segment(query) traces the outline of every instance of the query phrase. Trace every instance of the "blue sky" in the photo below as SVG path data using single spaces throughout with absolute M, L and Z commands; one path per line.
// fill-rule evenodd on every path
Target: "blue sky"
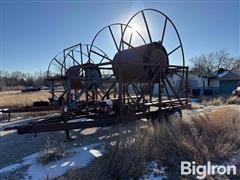
M 226 49 L 234 56 L 240 56 L 240 1 L 223 1 L 219 2 L 213 1 L 181 1 L 137 1 L 113 2 L 107 1 L 103 2 L 64 1 L 52 2 L 42 1 L 7 1 L 1 0 L 1 5 L 0 11 L 1 21 L 0 27 L 1 33 L 1 54 L 0 56 L 1 60 L 0 69 L 6 71 L 13 71 L 17 70 L 25 72 L 43 71 L 47 70 L 48 63 L 56 54 L 65 48 L 80 42 L 85 43 L 90 43 L 98 30 L 107 25 L 112 23 L 119 22 L 126 23 L 129 18 L 136 12 L 144 8 L 154 8 L 166 13 L 175 24 L 180 34 L 183 44 L 187 65 L 190 58 L 205 53 Z

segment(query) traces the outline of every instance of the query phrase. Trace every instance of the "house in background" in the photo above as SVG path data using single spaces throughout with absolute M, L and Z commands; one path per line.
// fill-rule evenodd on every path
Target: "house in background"
M 232 71 L 233 70 L 226 70 L 221 68 L 217 71 L 208 76 L 205 76 L 198 74 L 190 72 L 189 79 L 189 86 L 190 92 L 191 94 L 196 96 L 203 95 L 230 95 L 234 89 L 236 89 L 239 85 L 240 87 L 240 73 Z
M 199 96 L 224 95 L 231 95 L 234 89 L 235 90 L 239 85 L 240 87 L 240 72 L 236 72 L 231 70 L 226 70 L 221 68 L 217 71 L 208 76 L 207 76 L 197 73 L 189 71 L 188 76 L 188 87 L 189 95 L 192 96 Z M 170 81 L 172 86 L 175 90 L 176 91 L 180 90 L 181 91 L 177 93 L 181 96 L 185 94 L 184 90 L 185 84 L 179 76 L 175 74 L 172 74 L 168 76 L 169 81 Z M 155 84 L 153 93 L 155 96 L 158 92 L 158 86 L 159 85 Z M 167 86 L 169 96 L 174 96 L 174 94 L 169 86 Z M 165 90 L 164 92 L 163 90 L 163 95 L 167 95 Z
M 210 76 L 208 78 L 210 82 L 210 87 L 213 89 L 214 93 L 224 95 L 230 95 L 234 89 L 236 89 L 239 85 L 240 87 L 240 74 L 231 70 L 227 70 L 220 68 L 219 70 L 215 72 Z
M 203 76 L 200 74 L 194 73 L 190 71 L 189 73 L 188 71 L 188 81 L 189 91 L 190 95 L 199 96 L 203 94 L 204 86 L 204 84 L 207 84 L 207 78 Z M 167 77 L 171 83 L 172 86 L 179 96 L 184 96 L 185 94 L 185 79 L 183 80 L 179 75 L 175 74 L 171 74 L 167 76 Z M 167 90 L 168 88 L 168 92 L 167 94 L 165 88 L 163 91 L 163 95 L 165 95 L 169 94 L 170 96 L 174 96 L 174 94 L 168 84 L 166 84 Z M 153 95 L 154 94 L 155 96 L 158 92 L 158 86 L 157 83 L 154 87 Z M 181 72 L 180 74 L 182 75 Z
M 203 95 L 205 90 L 208 86 L 209 82 L 208 84 L 208 78 L 205 76 L 201 74 L 192 72 L 190 70 L 188 77 L 189 77 L 188 80 L 189 78 L 188 84 L 189 88 L 189 92 L 191 95 L 198 96 Z

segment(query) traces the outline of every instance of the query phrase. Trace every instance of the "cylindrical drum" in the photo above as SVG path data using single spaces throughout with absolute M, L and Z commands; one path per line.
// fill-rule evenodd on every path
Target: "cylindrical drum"
M 113 63 L 113 72 L 117 79 L 125 83 L 133 82 L 134 83 L 144 83 L 150 80 L 151 80 L 155 73 L 160 72 L 165 73 L 168 68 L 169 63 L 167 53 L 165 49 L 160 43 L 154 42 L 152 43 L 133 48 L 131 48 L 124 50 L 120 51 L 114 56 Z
M 85 83 L 82 81 L 85 79 L 79 78 L 83 76 L 79 74 L 82 68 L 84 71 L 84 73 L 87 83 L 94 81 L 95 84 L 100 80 L 102 76 L 101 75 L 100 69 L 95 64 L 87 63 L 86 63 L 82 65 L 71 66 L 71 67 L 67 69 L 66 75 L 71 82 L 71 89 L 73 89 L 77 90 L 83 88 Z M 89 85 L 88 89 L 91 89 L 93 85 L 92 83 L 91 85 Z

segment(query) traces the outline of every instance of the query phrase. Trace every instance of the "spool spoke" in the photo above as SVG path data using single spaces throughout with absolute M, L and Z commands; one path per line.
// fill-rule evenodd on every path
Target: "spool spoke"
M 83 57 L 82 48 L 82 44 L 80 44 L 80 52 L 81 64 L 83 64 Z
M 72 62 L 76 62 L 79 66 L 79 64 L 72 55 L 71 56 L 69 52 L 67 55 L 68 56 L 74 61 Z M 64 61 L 65 61 L 65 60 L 64 59 Z
M 179 103 L 183 106 L 183 104 L 180 99 L 177 93 L 170 82 L 167 77 L 164 77 L 164 78 L 166 81 L 168 85 L 174 94 L 177 99 L 178 99 Z
M 55 58 L 53 59 L 62 67 L 66 69 L 67 68 L 63 66 L 62 63 L 61 63 Z
M 109 77 L 101 79 L 101 81 L 99 81 L 97 85 L 101 85 L 102 84 L 106 81 L 112 78 L 114 75 L 113 74 L 109 76 Z
M 87 47 L 86 45 L 88 57 L 90 57 L 89 54 L 90 56 L 90 52 L 88 44 Z
M 172 54 L 174 52 L 182 46 L 180 45 L 174 49 L 170 52 L 169 51 L 168 56 Z
M 164 27 L 163 30 L 161 40 L 161 44 L 163 44 L 163 42 L 165 34 L 167 22 L 167 17 L 165 17 Z
M 97 55 L 110 61 L 111 63 L 112 59 L 109 58 L 104 55 L 101 54 L 93 50 L 91 50 L 91 52 Z
M 168 95 L 168 99 L 171 99 L 170 96 L 167 86 L 164 79 L 162 80 L 164 81 L 162 81 L 166 91 L 167 97 Z
M 131 33 L 129 43 L 127 44 L 131 44 L 133 33 Z M 130 47 L 131 46 L 128 46 L 128 50 Z
M 121 40 L 119 43 L 119 50 L 123 50 L 124 49 L 124 45 Z M 121 37 L 123 37 L 123 24 L 120 24 Z
M 140 93 L 139 90 L 136 86 L 135 84 L 131 84 L 136 95 L 137 97 Z
M 56 64 L 54 64 L 53 67 L 56 72 L 61 74 L 61 69 L 63 69 Z
M 114 82 L 107 91 L 105 95 L 104 93 L 104 97 L 103 95 L 102 99 L 103 101 L 106 97 L 109 98 L 110 92 L 114 87 L 116 84 L 116 82 Z
M 134 47 L 130 44 L 123 40 L 122 41 L 123 43 L 127 45 L 127 46 L 132 48 L 135 49 L 135 47 Z
M 118 46 L 115 38 L 113 34 L 112 30 L 110 26 L 108 26 L 108 28 L 110 32 L 111 36 L 116 47 L 117 51 L 119 51 L 119 47 Z
M 147 30 L 148 35 L 150 42 L 151 43 L 152 43 L 152 39 L 151 36 L 147 22 L 144 12 L 142 10 L 142 15 L 144 20 L 145 26 Z
M 104 55 L 101 60 L 100 63 L 101 64 L 102 63 L 105 58 L 106 60 L 106 55 Z
M 91 49 L 89 49 L 89 45 L 86 45 L 88 57 L 88 62 L 94 63 L 91 59 L 90 57 Z
M 75 67 L 75 59 L 73 50 L 71 50 L 73 59 L 74 59 L 74 62 L 73 63 Z M 79 64 L 78 61 L 77 64 Z
M 151 86 L 152 84 L 155 80 L 157 76 L 160 71 L 161 70 L 157 70 L 152 78 L 152 79 L 147 85 L 141 92 L 141 93 L 140 97 L 137 97 L 137 99 L 134 109 L 135 109 L 141 100 L 145 95 L 147 91 Z

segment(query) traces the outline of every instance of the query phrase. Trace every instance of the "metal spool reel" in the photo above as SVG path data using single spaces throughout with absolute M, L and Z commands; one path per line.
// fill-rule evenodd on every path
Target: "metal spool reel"
M 69 68 L 78 67 L 79 69 L 79 73 L 73 75 L 82 76 L 84 75 L 84 68 L 83 70 L 84 65 L 89 64 L 94 64 L 94 62 L 89 56 L 89 51 L 90 45 L 88 44 L 82 44 L 80 43 L 65 49 L 61 52 L 56 55 L 50 62 L 48 66 L 47 75 L 47 79 L 56 78 L 60 78 L 64 79 L 68 71 L 70 74 Z M 100 49 L 95 46 L 93 46 L 94 51 L 98 53 L 102 53 L 107 59 L 107 55 Z M 85 70 L 87 69 L 86 67 Z M 90 73 L 89 71 L 88 74 Z
M 60 77 L 62 74 L 62 69 L 66 69 L 65 68 L 63 64 L 63 59 L 64 61 L 63 54 L 62 52 L 61 52 L 57 54 L 50 62 L 48 66 L 47 73 L 47 78 L 49 79 L 55 77 Z
M 141 25 L 140 33 L 147 41 L 146 45 L 143 43 L 133 44 L 126 41 L 127 32 L 125 27 L 120 44 L 130 46 L 129 50 L 120 51 L 115 55 L 113 63 L 113 69 L 118 79 L 126 84 L 127 94 L 131 96 L 133 95 L 141 97 L 136 102 L 137 104 L 145 99 L 147 93 L 149 97 L 148 101 L 152 102 L 153 91 L 156 86 L 156 83 L 160 81 L 158 85 L 159 92 L 158 93 L 158 101 L 161 101 L 161 92 L 165 92 L 166 96 L 171 100 L 173 98 L 178 98 L 186 92 L 182 92 L 185 73 L 185 61 L 182 43 L 178 32 L 175 26 L 168 16 L 158 10 L 152 9 L 145 9 L 138 12 L 131 17 L 126 26 L 133 26 L 136 22 Z M 176 38 L 176 45 L 165 45 L 169 40 L 165 37 L 169 30 Z M 173 74 L 177 75 L 179 84 L 174 86 L 169 79 Z M 161 26 L 154 30 L 152 26 L 161 24 Z M 177 51 L 177 59 L 171 58 Z M 162 25 L 160 22 L 162 19 Z
M 90 57 L 90 44 L 82 44 L 80 43 L 70 47 L 63 50 L 63 65 L 61 71 L 61 75 L 64 76 L 69 68 L 75 66 L 87 64 L 96 64 L 96 63 L 95 59 L 94 62 Z M 92 48 L 95 52 L 100 54 L 107 58 L 107 55 L 99 48 L 95 46 L 92 46 Z M 81 69 L 80 75 L 82 75 L 83 71 Z M 65 67 L 67 68 L 64 68 Z
M 61 89 L 66 89 L 66 84 L 64 79 L 62 75 L 62 70 L 66 68 L 63 63 L 64 59 L 63 52 L 60 52 L 51 60 L 48 66 L 47 75 L 46 81 L 47 80 L 52 82 L 52 92 L 54 88 L 54 86 L 61 87 Z
M 121 44 L 122 37 L 124 33 L 124 31 L 129 33 L 127 38 L 130 43 L 135 39 L 141 42 L 142 43 L 146 44 L 145 40 L 139 32 L 129 25 L 128 25 L 121 23 L 115 23 L 104 27 L 100 30 L 97 33 L 94 37 L 91 44 L 90 51 L 90 56 L 92 57 L 95 53 L 96 57 L 103 59 L 101 62 L 97 61 L 100 63 L 111 62 L 113 61 L 113 58 L 118 51 L 130 48 L 127 44 L 126 47 L 122 42 Z M 106 58 L 98 54 L 93 50 L 94 46 L 102 47 L 101 48 L 101 50 L 105 52 L 108 56 L 108 58 Z M 113 49 L 109 48 L 110 45 L 115 47 Z M 105 41 L 100 41 L 103 40 Z
M 91 57 L 90 56 L 90 45 L 88 44 L 82 44 L 80 43 L 65 49 L 63 50 L 64 58 L 62 72 L 62 76 L 66 77 L 67 83 L 67 88 L 68 92 L 67 94 L 68 98 L 68 102 L 78 102 L 84 93 L 86 97 L 86 101 L 91 100 L 97 99 L 98 95 L 96 92 L 96 88 L 100 83 L 101 85 L 102 76 L 101 72 L 95 60 L 93 61 Z M 105 57 L 108 58 L 107 56 L 102 50 L 95 46 L 92 46 L 92 48 L 96 53 L 100 54 Z M 72 96 L 74 93 L 74 99 Z
M 88 44 L 82 44 L 80 43 L 65 49 L 64 49 L 63 53 L 64 57 L 63 64 L 61 71 L 62 76 L 65 76 L 69 78 L 75 78 L 75 80 L 72 80 L 73 85 L 72 89 L 81 89 L 84 82 L 82 81 L 87 81 L 89 82 L 93 80 L 100 79 L 101 77 L 101 73 L 94 61 L 90 58 L 89 53 L 90 55 L 90 45 Z M 95 46 L 92 48 L 98 53 L 100 53 L 107 57 L 102 50 Z M 81 79 L 76 79 L 78 77 Z
M 77 46 L 73 46 L 73 47 L 68 48 L 57 54 L 50 62 L 48 67 L 47 76 L 47 80 L 51 81 L 55 81 L 54 83 L 58 82 L 57 83 L 57 86 L 62 85 L 62 89 L 67 90 L 66 79 L 65 74 L 66 76 L 66 73 L 69 68 L 80 64 L 76 59 L 76 52 L 79 53 L 79 54 L 89 57 L 80 51 L 81 53 L 71 48 L 75 47 Z M 69 58 L 70 57 L 72 58 Z
M 84 94 L 86 90 L 86 84 L 89 84 L 88 89 L 91 90 L 93 86 L 90 81 L 98 79 L 101 79 L 101 73 L 97 66 L 95 65 L 93 60 L 89 57 L 89 53 L 90 45 L 88 44 L 82 44 L 80 43 L 65 49 L 54 57 L 50 62 L 48 68 L 47 75 L 47 79 L 52 82 L 52 98 L 56 97 L 56 92 L 60 92 L 60 90 L 56 90 L 56 86 L 57 88 L 61 87 L 62 91 L 59 97 L 64 96 L 66 93 L 70 95 L 74 91 L 75 96 L 75 100 L 80 98 L 80 96 Z M 95 46 L 93 46 L 94 51 L 101 53 L 107 57 L 105 53 Z M 68 80 L 71 84 L 69 87 Z
M 107 91 L 101 93 L 103 93 L 104 94 L 102 98 L 103 99 L 107 97 L 109 98 L 110 94 L 114 94 L 114 97 L 116 97 L 117 89 L 117 83 L 115 75 L 113 72 L 113 66 L 112 68 L 113 59 L 116 53 L 122 50 L 131 48 L 130 47 L 130 46 L 122 44 L 121 43 L 122 36 L 124 31 L 129 33 L 128 34 L 127 41 L 130 43 L 134 40 L 145 44 L 146 43 L 144 39 L 139 32 L 138 32 L 130 26 L 125 25 L 127 24 L 119 23 L 115 23 L 104 27 L 100 30 L 97 33 L 93 39 L 91 44 L 90 51 L 90 55 L 91 59 L 94 59 L 96 65 L 97 64 L 98 65 L 101 71 L 104 76 L 103 83 L 106 89 L 106 85 L 107 87 Z M 94 50 L 94 46 L 102 47 L 101 48 L 101 49 L 107 56 L 98 53 Z M 113 46 L 115 48 L 109 48 L 109 46 Z M 101 90 L 102 92 L 102 87 Z

